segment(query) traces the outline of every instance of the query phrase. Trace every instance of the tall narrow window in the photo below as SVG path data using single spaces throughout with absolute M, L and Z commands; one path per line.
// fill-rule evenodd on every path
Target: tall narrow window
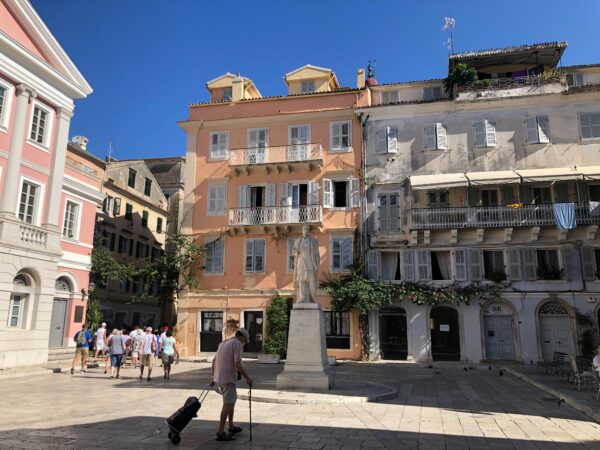
M 435 123 L 435 124 L 425 127 L 425 150 L 443 150 L 447 149 L 447 140 L 446 129 L 443 124 L 439 123 Z
M 379 228 L 380 232 L 395 232 L 399 231 L 399 220 L 398 199 L 398 195 L 394 193 L 390 194 L 379 194 Z
M 142 218 L 141 223 L 142 227 L 147 227 L 148 225 L 148 221 L 149 215 L 148 211 L 143 211 L 142 214 Z
M 353 263 L 353 241 L 352 237 L 331 237 L 331 268 L 332 272 L 338 272 L 347 271 L 349 266 Z
M 224 131 L 218 132 L 210 132 L 210 159 L 224 159 L 227 157 L 228 145 L 228 133 Z
M 145 178 L 144 191 L 144 195 L 146 196 L 150 196 L 151 194 L 152 180 L 148 178 Z
M 163 219 L 160 217 L 157 218 L 156 231 L 158 233 L 162 233 L 163 229 Z
M 580 135 L 582 139 L 595 139 L 600 138 L 600 113 L 596 112 L 597 113 L 583 113 L 579 114 Z
M 125 208 L 125 219 L 131 221 L 133 218 L 133 205 L 126 203 Z
M 76 237 L 76 229 L 79 211 L 79 206 L 77 203 L 70 201 L 66 201 L 65 212 L 63 226 L 63 237 L 72 239 Z
M 377 131 L 377 153 L 380 154 L 393 153 L 397 153 L 398 139 L 398 128 L 389 126 L 384 129 Z
M 121 210 L 121 198 L 116 198 L 114 199 L 113 208 L 113 216 L 115 216 L 115 217 L 119 215 Z
M 205 249 L 205 267 L 204 272 L 208 274 L 223 274 L 224 268 L 224 242 L 221 240 L 217 240 L 206 244 Z
M 245 254 L 244 273 L 261 273 L 265 271 L 265 267 L 264 263 L 265 257 L 265 239 L 245 239 Z
M 495 122 L 484 120 L 485 121 L 476 122 L 474 125 L 474 139 L 476 147 L 494 147 L 496 144 L 496 137 Z
M 232 87 L 223 87 L 221 93 L 221 101 L 226 102 L 228 102 L 232 100 Z
M 21 325 L 23 306 L 24 301 L 23 296 L 19 295 L 12 295 L 9 308 L 8 323 L 8 327 L 20 327 Z
M 549 125 L 547 116 L 537 116 L 526 119 L 525 123 L 526 127 L 526 135 L 527 143 L 549 143 Z
M 132 188 L 135 188 L 136 182 L 136 175 L 137 173 L 135 169 L 129 168 L 128 177 L 128 186 Z
M 6 106 L 5 108 L 7 90 L 4 86 L 0 85 L 0 124 L 4 124 L 3 117 L 4 112 L 5 114 Z
M 225 214 L 226 210 L 226 184 L 215 184 L 208 186 L 208 214 L 213 215 L 220 215 Z
M 113 207 L 113 197 L 109 196 L 108 196 L 104 198 L 103 204 L 102 211 L 108 214 L 110 214 L 111 211 Z
M 330 124 L 330 135 L 331 139 L 330 146 L 330 150 L 336 150 L 340 151 L 349 149 L 351 146 L 351 124 L 350 120 L 345 122 L 334 122 Z
M 18 216 L 20 220 L 30 224 L 33 224 L 36 218 L 37 199 L 39 190 L 39 186 L 27 181 L 23 181 L 19 206 L 19 212 Z
M 46 145 L 46 136 L 48 124 L 48 118 L 49 112 L 43 109 L 38 106 L 34 106 L 30 136 L 30 139 L 39 144 Z

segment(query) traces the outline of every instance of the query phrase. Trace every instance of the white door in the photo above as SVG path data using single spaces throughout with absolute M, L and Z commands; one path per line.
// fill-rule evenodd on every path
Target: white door
M 486 357 L 490 360 L 514 360 L 514 342 L 512 320 L 512 316 L 494 315 L 484 315 L 484 326 Z
M 289 137 L 288 160 L 291 161 L 303 161 L 308 159 L 308 145 L 310 141 L 310 129 L 308 125 L 298 125 L 289 127 Z
M 266 162 L 266 150 L 268 146 L 268 129 L 252 129 L 248 130 L 248 141 L 247 164 L 262 164 Z
M 554 352 L 562 352 L 571 354 L 569 317 L 566 315 L 539 315 L 540 336 L 543 361 L 552 361 Z

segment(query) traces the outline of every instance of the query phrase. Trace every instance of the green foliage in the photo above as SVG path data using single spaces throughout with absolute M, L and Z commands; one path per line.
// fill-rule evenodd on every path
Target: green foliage
M 277 354 L 284 359 L 287 349 L 287 342 L 290 312 L 292 305 L 292 298 L 274 297 L 266 311 L 267 321 L 266 327 L 267 337 L 264 342 L 262 352 L 266 354 Z
M 580 347 L 580 354 L 589 359 L 592 359 L 596 353 L 596 336 L 593 317 L 591 313 L 582 314 L 576 308 L 575 312 L 577 325 L 579 329 L 579 338 L 578 342 Z
M 97 241 L 94 246 L 91 257 L 91 264 L 92 262 L 91 272 L 94 282 L 100 287 L 104 287 L 109 281 L 116 280 L 122 280 L 131 277 L 136 270 L 131 265 L 119 262 L 115 259 L 111 251 L 102 245 Z
M 455 86 L 465 84 L 469 82 L 477 81 L 477 73 L 476 69 L 469 66 L 464 63 L 456 63 L 453 67 L 448 76 L 444 81 L 444 87 L 446 92 L 452 97 L 454 96 L 454 92 Z
M 93 330 L 98 329 L 102 321 L 102 313 L 100 308 L 101 304 L 101 298 L 95 290 L 89 293 L 87 304 L 86 317 L 86 322 L 88 325 L 88 329 Z

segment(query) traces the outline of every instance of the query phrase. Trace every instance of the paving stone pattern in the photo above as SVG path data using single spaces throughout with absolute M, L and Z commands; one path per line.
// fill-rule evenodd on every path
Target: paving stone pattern
M 223 443 L 214 440 L 221 399 L 216 393 L 210 393 L 201 408 L 198 419 L 193 420 L 183 433 L 180 448 L 241 448 L 356 449 L 360 448 L 429 449 L 600 449 L 600 425 L 567 405 L 559 406 L 554 399 L 516 378 L 483 369 L 465 371 L 458 366 L 444 366 L 440 369 L 430 369 L 410 364 L 348 363 L 335 367 L 335 378 L 346 381 L 369 381 L 386 384 L 397 388 L 400 396 L 387 402 L 325 405 L 300 405 L 253 403 L 253 442 L 248 441 L 248 401 L 238 401 L 235 417 L 245 429 L 236 441 Z M 162 379 L 162 369 L 155 368 L 152 381 L 139 381 L 137 369 L 125 368 L 120 380 L 111 380 L 98 369 L 72 376 L 66 373 L 7 380 L 0 382 L 0 448 L 57 449 L 81 448 L 134 449 L 176 448 L 169 442 L 165 433 L 156 435 L 152 429 L 180 406 L 189 395 L 197 394 L 209 378 L 209 364 L 181 364 L 175 367 L 170 382 Z M 261 389 L 275 388 L 275 376 L 284 366 L 261 365 L 251 362 L 246 365 Z

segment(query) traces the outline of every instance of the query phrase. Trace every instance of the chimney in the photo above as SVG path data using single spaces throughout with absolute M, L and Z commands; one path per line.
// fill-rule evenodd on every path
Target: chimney
M 357 71 L 357 88 L 359 88 L 360 89 L 365 87 L 365 71 L 363 68 L 359 68 Z
M 87 146 L 88 142 L 89 141 L 87 137 L 83 136 L 74 136 L 71 141 L 72 143 L 81 149 L 81 150 L 86 151 Z
M 238 73 L 237 75 L 232 81 L 232 101 L 235 102 L 240 100 L 244 98 L 244 80 Z

